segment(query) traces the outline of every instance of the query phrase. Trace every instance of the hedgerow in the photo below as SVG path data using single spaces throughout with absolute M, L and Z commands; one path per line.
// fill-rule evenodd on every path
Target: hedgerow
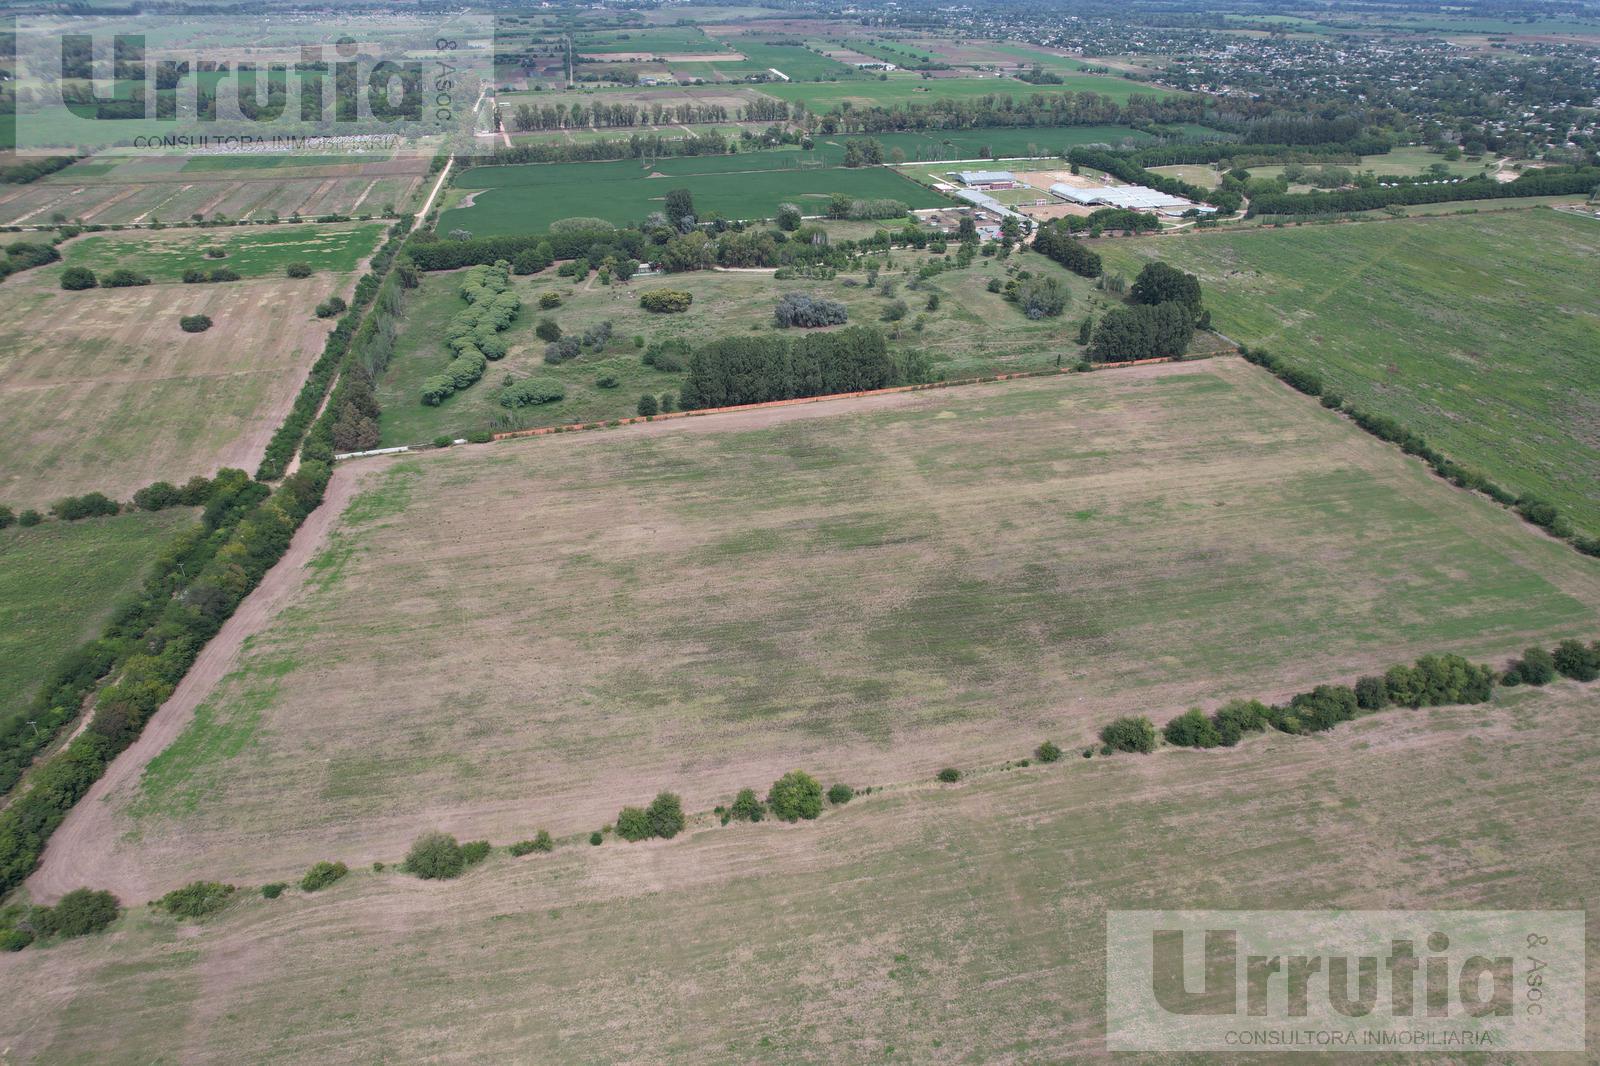
M 666 314 L 686 312 L 693 303 L 693 293 L 688 291 L 660 289 L 646 292 L 640 296 L 640 307 L 647 312 Z
M 822 807 L 822 788 L 815 778 L 803 771 L 795 770 L 781 776 L 770 788 L 766 803 L 774 818 L 792 823 L 801 819 L 814 819 L 820 815 Z
M 235 886 L 211 881 L 196 881 L 168 893 L 156 902 L 157 906 L 176 917 L 195 919 L 203 918 L 223 909 L 233 898 L 236 891 Z
M 300 882 L 301 890 L 308 893 L 318 891 L 333 884 L 348 874 L 348 867 L 342 862 L 320 861 L 311 866 Z

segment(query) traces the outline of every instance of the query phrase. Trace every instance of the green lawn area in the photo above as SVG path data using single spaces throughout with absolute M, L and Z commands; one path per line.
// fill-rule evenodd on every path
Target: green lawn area
M 470 206 L 450 208 L 440 216 L 440 231 L 464 228 L 479 236 L 541 232 L 556 220 L 572 217 L 598 217 L 617 224 L 635 223 L 661 208 L 667 190 L 689 188 L 701 213 L 715 212 L 729 219 L 770 218 L 782 202 L 793 201 L 819 215 L 834 192 L 861 198 L 895 199 L 915 208 L 940 206 L 948 201 L 886 168 L 799 168 L 793 165 L 799 153 L 753 153 L 746 155 L 666 159 L 647 165 L 634 161 L 477 167 L 464 172 L 456 182 L 457 189 L 479 190 Z
M 394 357 L 380 382 L 382 445 L 426 443 L 436 436 L 497 427 L 505 411 L 496 401 L 506 376 L 558 378 L 567 388 L 565 400 L 523 410 L 521 426 L 555 425 L 632 416 L 641 393 L 677 392 L 683 376 L 643 366 L 632 338 L 642 335 L 647 343 L 676 337 L 696 345 L 724 335 L 773 330 L 772 305 L 784 292 L 809 292 L 845 302 L 854 323 L 875 324 L 891 334 L 891 348 L 914 348 L 928 353 L 939 376 L 950 378 L 1050 367 L 1077 359 L 1076 331 L 1082 316 L 1107 304 L 1089 282 L 1038 256 L 1015 257 L 1007 264 L 979 257 L 968 270 L 944 272 L 913 291 L 907 283 L 932 255 L 898 250 L 883 277 L 895 282 L 894 298 L 865 288 L 861 272 L 828 280 L 775 280 L 770 273 L 702 272 L 638 278 L 626 285 L 602 286 L 595 280 L 582 290 L 554 273 L 512 278 L 524 311 L 504 335 L 510 350 L 506 358 L 490 365 L 484 379 L 433 408 L 420 403 L 421 382 L 449 362 L 440 338 L 444 323 L 462 307 L 453 274 L 430 274 L 408 301 Z M 989 278 L 1007 278 L 1007 270 L 1025 269 L 1059 278 L 1069 291 L 1071 301 L 1062 317 L 1032 322 L 1002 296 L 986 291 Z M 533 335 L 536 323 L 548 314 L 568 333 L 577 333 L 604 320 L 612 322 L 616 337 L 608 350 L 552 367 L 542 363 L 544 344 Z M 667 315 L 646 313 L 637 305 L 640 293 L 660 288 L 689 290 L 695 301 L 688 313 Z M 828 223 L 835 240 L 870 237 L 874 223 Z M 879 320 L 890 299 L 905 299 L 911 310 L 898 329 Z M 538 295 L 549 290 L 562 294 L 564 305 L 552 311 L 537 310 Z M 599 388 L 596 380 L 607 373 L 620 379 L 618 388 Z M 929 294 L 941 297 L 937 310 L 925 310 Z
M 849 78 L 866 77 L 855 68 L 799 45 L 768 44 L 756 37 L 726 39 L 728 44 L 746 56 L 746 63 L 732 65 L 716 64 L 717 68 L 731 73 L 757 72 L 776 69 L 797 81 L 810 81 L 821 78 Z
M 131 269 L 160 282 L 180 281 L 186 269 L 228 267 L 244 277 L 282 276 L 289 263 L 305 262 L 321 273 L 350 273 L 377 248 L 388 223 L 370 222 L 346 224 L 313 224 L 203 230 L 192 229 L 94 234 L 83 235 L 66 245 L 61 266 L 49 268 L 58 272 L 68 266 L 84 266 L 100 274 L 119 268 Z M 210 248 L 221 248 L 226 255 L 215 259 L 204 254 Z
M 1350 400 L 1416 428 L 1447 455 L 1485 471 L 1508 488 L 1550 499 L 1590 533 L 1600 533 L 1600 312 L 1594 298 L 1594 265 L 1600 255 L 1600 223 L 1537 209 L 1427 219 L 1205 234 L 1175 239 L 1104 242 L 1098 247 L 1108 266 L 1133 276 L 1144 261 L 1159 258 L 1200 276 L 1217 328 L 1239 342 L 1266 348 L 1316 369 Z
M 1009 95 L 1015 98 L 1064 92 L 1094 92 L 1123 103 L 1134 94 L 1153 96 L 1179 95 L 1171 91 L 1121 78 L 1087 74 L 1068 74 L 1061 85 L 1034 85 L 1011 78 L 923 78 L 916 73 L 894 72 L 885 80 L 814 83 L 810 82 L 766 83 L 759 87 L 761 92 L 792 102 L 804 102 L 811 111 L 824 112 L 844 103 L 854 106 L 887 106 L 940 99 L 972 99 L 989 95 Z
M 194 520 L 193 510 L 181 508 L 155 513 L 142 512 L 76 522 L 49 521 L 30 529 L 15 527 L 0 532 L 0 713 L 8 716 L 21 709 L 51 669 L 70 648 L 90 638 L 124 595 L 134 589 L 167 538 Z

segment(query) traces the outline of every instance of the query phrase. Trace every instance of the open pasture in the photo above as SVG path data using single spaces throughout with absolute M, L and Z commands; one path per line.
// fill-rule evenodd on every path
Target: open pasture
M 948 201 L 886 168 L 779 168 L 777 157 L 796 153 L 754 153 L 748 156 L 691 157 L 660 160 L 647 164 L 636 161 L 479 167 L 466 171 L 456 182 L 457 189 L 473 191 L 470 205 L 458 205 L 440 215 L 440 231 L 465 228 L 477 236 L 543 232 L 551 222 L 570 217 L 596 217 L 618 224 L 636 223 L 661 207 L 669 189 L 689 188 L 701 213 L 715 212 L 730 220 L 774 217 L 780 203 L 793 200 L 809 213 L 821 215 L 834 192 L 867 199 L 896 199 L 914 208 L 937 207 Z
M 253 471 L 271 434 L 285 415 L 333 325 L 312 315 L 314 305 L 337 291 L 347 298 L 354 283 L 349 275 L 264 279 L 201 285 L 165 284 L 74 292 L 61 291 L 49 269 L 14 276 L 0 286 L 0 331 L 13 340 L 0 355 L 0 395 L 8 413 L 0 423 L 0 498 L 13 506 L 39 506 L 66 495 L 98 490 L 121 499 L 156 479 L 178 482 L 228 465 Z M 190 334 L 178 328 L 181 315 L 207 314 L 215 324 L 208 333 Z
M 402 210 L 422 188 L 429 163 L 427 158 L 360 159 L 324 165 L 303 165 L 320 157 L 239 156 L 191 157 L 172 156 L 114 160 L 77 165 L 28 185 L 0 187 L 0 225 L 47 225 L 60 221 L 111 224 L 187 221 L 192 217 L 260 220 L 329 214 L 382 214 L 388 205 Z
M 83 266 L 100 273 L 119 268 L 131 269 L 159 281 L 180 281 L 186 269 L 228 267 L 244 277 L 282 277 L 289 263 L 306 263 L 319 273 L 350 274 L 382 242 L 385 222 L 350 224 L 312 224 L 238 229 L 234 228 L 198 233 L 191 229 L 82 235 L 64 245 L 61 265 L 42 269 L 42 275 L 57 276 L 68 266 Z M 206 249 L 221 249 L 222 257 L 207 256 Z M 315 279 L 304 279 L 306 286 L 317 286 Z
M 697 1062 L 757 1061 L 1104 1062 L 1105 910 L 1115 908 L 1575 909 L 1594 897 L 1600 849 L 1593 808 L 1596 694 L 1567 682 L 1542 691 L 1501 692 L 1492 706 L 1385 712 L 1315 739 L 1274 736 L 1229 751 L 1081 760 L 982 774 L 951 788 L 920 783 L 867 795 L 802 826 L 695 823 L 687 836 L 662 844 L 563 842 L 552 855 L 512 859 L 499 850 L 458 882 L 434 883 L 358 868 L 333 888 L 265 901 L 243 881 L 239 900 L 208 922 L 179 924 L 140 906 L 104 935 L 0 957 L 0 985 L 20 991 L 0 1022 L 0 1039 L 20 1061 L 367 1061 L 384 1059 Z M 623 1004 L 641 1004 L 673 1025 L 600 1024 Z M 1519 1066 L 1581 1066 L 1583 1055 L 1496 1056 Z M 519 812 L 518 836 L 545 822 L 551 804 L 532 797 Z M 1206 1056 L 1205 1062 L 1259 1063 L 1259 1052 Z M 274 852 L 300 830 L 288 822 L 260 851 Z M 617 804 L 649 795 L 653 780 L 618 792 Z M 1590 932 L 1587 980 L 1597 978 L 1597 942 Z
M 1167 713 L 1245 693 L 1271 698 L 1443 647 L 1495 660 L 1537 641 L 1596 629 L 1600 572 L 1500 509 L 1433 479 L 1424 469 L 1251 366 L 1229 359 L 897 395 L 846 408 L 823 403 L 341 466 L 335 479 L 360 478 L 354 498 L 296 590 L 165 753 L 107 797 L 104 848 L 85 857 L 87 879 L 156 891 L 204 875 L 252 882 L 334 856 L 356 866 L 393 858 L 419 830 L 440 825 L 464 838 L 516 839 L 533 817 L 559 835 L 587 831 L 611 819 L 620 800 L 670 786 L 697 810 L 797 765 L 858 783 L 925 779 L 943 764 L 997 764 L 1050 736 L 1073 747 L 1119 712 Z
M 1593 267 L 1600 254 L 1600 226 L 1592 220 L 1536 209 L 1393 221 L 1224 233 L 1199 233 L 1181 239 L 1104 242 L 1097 246 L 1108 267 L 1133 277 L 1146 259 L 1159 258 L 1200 276 L 1217 328 L 1240 343 L 1262 346 L 1318 372 L 1350 401 L 1414 427 L 1447 455 L 1486 472 L 1509 489 L 1549 499 L 1591 535 L 1600 533 L 1600 310 L 1593 298 Z
M 0 714 L 9 715 L 22 710 L 40 684 L 71 647 L 95 637 L 111 606 L 136 587 L 167 538 L 195 519 L 193 509 L 177 508 L 155 513 L 138 512 L 75 522 L 50 521 L 30 529 L 14 528 L 0 531 Z

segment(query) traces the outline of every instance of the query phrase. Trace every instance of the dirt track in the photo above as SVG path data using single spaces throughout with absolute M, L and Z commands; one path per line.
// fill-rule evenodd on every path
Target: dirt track
M 52 902 L 68 891 L 86 884 L 108 888 L 126 901 L 142 900 L 151 893 L 143 869 L 119 862 L 109 867 L 111 838 L 117 833 L 106 798 L 122 788 L 135 786 L 146 765 L 183 732 L 199 706 L 234 663 L 245 640 L 261 630 L 299 585 L 305 566 L 319 548 L 328 530 L 347 504 L 360 477 L 354 470 L 337 470 L 330 484 L 323 505 L 311 514 L 294 537 L 288 551 L 203 650 L 174 693 L 152 718 L 137 742 L 115 759 L 107 773 L 70 812 L 50 839 L 38 869 L 26 883 L 34 901 Z

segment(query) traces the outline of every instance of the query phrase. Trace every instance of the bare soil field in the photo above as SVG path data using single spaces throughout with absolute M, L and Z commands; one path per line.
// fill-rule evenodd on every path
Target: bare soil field
M 353 277 L 328 275 L 313 279 L 258 279 L 219 284 L 154 284 L 142 287 L 65 292 L 53 283 L 54 271 L 38 270 L 11 277 L 0 289 L 0 330 L 13 339 L 0 356 L 0 397 L 8 414 L 0 423 L 0 499 L 14 507 L 41 507 L 62 496 L 97 490 L 121 499 L 155 480 L 181 481 L 228 465 L 254 471 L 269 438 L 286 413 L 334 323 L 313 317 L 313 305 L 336 291 L 349 298 Z M 192 335 L 179 329 L 179 317 L 206 313 L 215 325 L 207 332 Z
M 199 876 L 264 880 L 333 856 L 355 865 L 392 857 L 422 829 L 441 826 L 465 838 L 515 839 L 533 818 L 559 834 L 582 833 L 612 819 L 618 806 L 671 787 L 700 810 L 799 764 L 856 783 L 923 779 L 941 765 L 997 762 L 1050 737 L 1075 746 L 1119 712 L 1170 713 L 1243 694 L 1272 699 L 1441 648 L 1497 660 L 1529 644 L 1595 630 L 1600 579 L 1593 565 L 1494 506 L 1432 479 L 1421 467 L 1241 361 L 1223 360 L 910 394 L 860 415 L 840 403 L 829 417 L 712 417 L 364 464 L 340 470 L 363 481 L 297 590 L 162 754 L 103 797 L 104 825 L 81 872 L 84 882 L 161 891 Z
M 203 923 L 179 923 L 139 906 L 105 934 L 0 957 L 0 1043 L 14 1062 L 863 1062 L 867 1061 L 1037 1063 L 1104 1061 L 1105 911 L 1120 908 L 1581 908 L 1600 888 L 1600 816 L 1591 774 L 1599 754 L 1596 689 L 1563 682 L 1543 691 L 1502 691 L 1491 706 L 1384 712 L 1311 739 L 1270 735 L 1229 750 L 1099 758 L 977 774 L 957 786 L 907 785 L 861 797 L 811 823 L 716 826 L 701 817 L 680 840 L 651 844 L 562 842 L 552 855 L 512 859 L 500 850 L 457 882 L 432 882 L 359 868 L 328 890 L 264 901 L 247 880 L 230 908 Z M 1494 1056 L 1495 1062 L 1582 1066 L 1583 1055 Z M 520 813 L 519 836 L 546 822 L 550 806 L 530 801 Z M 255 847 L 278 853 L 301 831 L 288 824 Z M 1600 940 L 1591 926 L 1587 953 L 1590 987 L 1600 978 Z M 1259 1052 L 1204 1057 L 1204 1062 L 1263 1062 Z M 1392 1060 L 1361 1053 L 1307 1061 L 1366 1063 Z M 1600 1018 L 1589 1011 L 1589 1041 L 1600 1040 Z

